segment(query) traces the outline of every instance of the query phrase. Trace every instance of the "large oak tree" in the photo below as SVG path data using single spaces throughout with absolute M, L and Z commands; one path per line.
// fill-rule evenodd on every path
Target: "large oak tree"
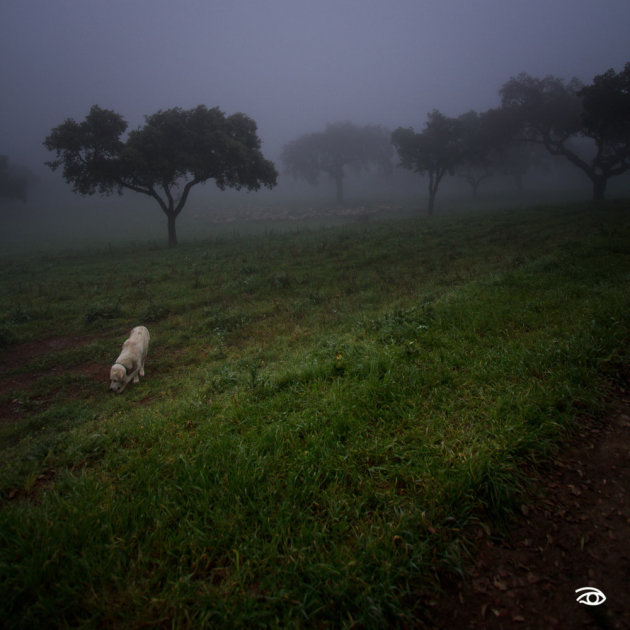
M 69 119 L 51 131 L 43 144 L 56 154 L 56 159 L 46 163 L 54 170 L 62 166 L 64 179 L 72 185 L 74 192 L 84 195 L 121 193 L 125 189 L 144 194 L 154 199 L 167 217 L 169 246 L 177 245 L 176 220 L 186 204 L 192 187 L 212 179 L 221 190 L 227 188 L 256 190 L 263 186 L 271 188 L 276 184 L 277 174 L 274 164 L 263 157 L 255 121 L 240 112 L 227 117 L 218 107 L 209 109 L 202 105 L 189 110 L 175 108 L 159 111 L 145 118 L 144 126 L 132 131 L 123 139 L 128 123 L 117 113 L 94 105 L 82 123 Z
M 616 73 L 612 70 L 595 77 L 592 85 L 584 86 L 576 79 L 566 82 L 559 78 L 551 76 L 540 79 L 523 74 L 509 80 L 501 89 L 502 107 L 518 120 L 520 136 L 524 140 L 542 144 L 552 155 L 561 156 L 585 173 L 593 184 L 593 200 L 603 200 L 609 179 L 630 170 L 630 62 L 623 71 Z M 590 147 L 585 147 L 584 139 L 590 140 Z M 590 154 L 586 153 L 585 148 L 590 148 Z

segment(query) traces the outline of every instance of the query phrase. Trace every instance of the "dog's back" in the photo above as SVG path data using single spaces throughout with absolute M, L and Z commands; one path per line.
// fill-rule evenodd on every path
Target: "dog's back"
M 146 356 L 150 340 L 150 335 L 148 329 L 144 326 L 138 326 L 133 328 L 128 339 L 123 343 L 123 348 L 128 345 L 142 348 L 144 356 Z
M 147 355 L 150 339 L 149 330 L 144 326 L 138 326 L 133 328 L 128 339 L 123 343 L 122 350 L 116 362 L 123 364 L 129 363 L 128 368 L 134 369 L 142 365 Z

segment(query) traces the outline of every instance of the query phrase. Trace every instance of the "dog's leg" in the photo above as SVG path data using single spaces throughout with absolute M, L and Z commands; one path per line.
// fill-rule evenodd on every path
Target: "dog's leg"
M 134 384 L 139 382 L 138 372 L 138 368 L 137 367 L 131 371 L 130 370 L 127 374 L 126 381 L 127 384 L 131 382 L 135 383 Z

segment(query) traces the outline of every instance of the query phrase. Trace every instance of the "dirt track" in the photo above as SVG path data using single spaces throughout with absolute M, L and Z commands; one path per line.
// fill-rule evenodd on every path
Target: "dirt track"
M 602 419 L 585 419 L 577 437 L 564 447 L 553 462 L 535 472 L 536 482 L 521 508 L 521 514 L 512 525 L 508 539 L 494 540 L 485 535 L 480 535 L 479 550 L 467 580 L 447 583 L 443 594 L 430 603 L 435 628 L 464 629 L 560 629 L 573 630 L 585 628 L 630 629 L 630 382 L 626 379 L 624 384 L 612 384 L 607 397 L 607 411 Z M 589 586 L 597 587 L 607 598 L 603 605 L 593 606 L 578 603 L 576 589 Z

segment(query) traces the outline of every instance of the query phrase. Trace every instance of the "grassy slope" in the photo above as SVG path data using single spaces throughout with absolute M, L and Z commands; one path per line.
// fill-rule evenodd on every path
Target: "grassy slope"
M 476 520 L 497 523 L 514 505 L 523 462 L 550 454 L 577 414 L 595 408 L 602 377 L 628 358 L 630 335 L 630 207 L 618 204 L 601 208 L 569 207 L 380 224 L 183 246 L 175 251 L 116 252 L 116 268 L 106 254 L 5 261 L 2 292 L 7 298 L 0 330 L 7 343 L 62 335 L 91 337 L 90 344 L 40 357 L 7 373 L 12 378 L 33 376 L 23 390 L 9 394 L 22 406 L 19 421 L 0 424 L 3 466 L 0 470 L 0 581 L 9 625 L 160 625 L 231 627 L 248 624 L 279 626 L 358 623 L 377 628 L 423 614 L 417 594 L 438 568 L 457 569 Z M 146 322 L 153 336 L 145 380 L 119 397 L 108 396 L 104 384 L 84 375 L 88 363 L 102 363 L 104 378 L 127 329 Z M 55 480 L 40 487 L 42 472 Z

